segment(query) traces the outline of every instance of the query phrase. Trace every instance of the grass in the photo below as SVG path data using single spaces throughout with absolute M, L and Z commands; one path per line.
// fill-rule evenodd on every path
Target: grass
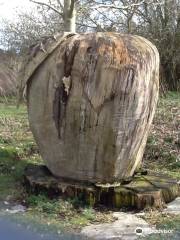
M 148 139 L 144 156 L 144 167 L 154 171 L 162 172 L 178 179 L 180 179 L 180 173 L 179 169 L 180 165 L 180 134 L 179 136 L 180 128 L 179 130 L 180 122 L 180 93 L 169 92 L 166 97 L 161 98 L 159 101 L 158 106 L 152 127 L 151 132 Z
M 85 206 L 76 199 L 72 200 L 64 200 L 60 198 L 54 199 L 50 199 L 43 193 L 37 196 L 31 194 L 27 194 L 22 184 L 24 168 L 30 163 L 42 164 L 42 160 L 39 154 L 38 148 L 33 139 L 28 123 L 26 106 L 22 105 L 17 110 L 14 99 L 0 99 L 0 201 L 7 201 L 11 202 L 22 203 L 26 205 L 28 210 L 25 214 L 17 214 L 16 217 L 24 221 L 33 221 L 43 225 L 49 225 L 57 229 L 79 229 L 83 226 L 92 223 L 108 222 L 113 221 L 112 213 L 108 210 L 102 211 Z M 169 92 L 166 97 L 160 99 L 150 134 L 148 140 L 145 152 L 143 165 L 148 169 L 165 173 L 180 180 L 180 158 L 179 154 L 180 140 L 178 137 L 178 125 L 180 120 L 178 110 L 180 107 L 180 94 Z M 164 229 L 164 227 L 178 229 L 180 225 L 180 218 L 167 215 L 165 216 L 160 212 L 150 210 L 145 213 L 146 220 Z
M 180 134 L 179 136 L 180 128 L 179 130 L 180 122 L 180 93 L 169 92 L 166 97 L 161 98 L 159 101 L 155 116 L 147 143 L 144 156 L 144 167 L 150 170 L 166 174 L 176 179 L 180 180 Z M 151 223 L 156 225 L 160 229 L 173 229 L 173 235 L 153 234 L 147 238 L 148 240 L 173 239 L 174 232 L 180 232 L 180 216 L 176 216 L 165 214 L 160 211 L 150 210 L 145 215 L 145 220 Z
M 179 239 L 180 233 L 180 215 L 172 215 L 155 210 L 150 209 L 150 210 L 146 212 L 146 213 L 143 217 L 145 220 L 153 225 L 156 225 L 156 229 L 159 230 L 166 230 L 164 231 L 171 230 L 169 231 L 173 233 L 158 233 L 152 234 L 146 237 L 147 240 L 164 240 L 175 239 Z
M 11 201 L 19 199 L 22 197 L 22 191 L 23 191 L 21 182 L 23 174 L 23 170 L 26 165 L 30 162 L 36 162 L 38 163 L 43 162 L 38 154 L 38 150 L 36 145 L 33 140 L 33 138 L 28 125 L 26 106 L 21 106 L 18 110 L 15 104 L 12 103 L 12 99 L 8 102 L 3 103 L 1 98 L 0 105 L 0 193 L 0 200 L 4 200 L 7 199 Z
M 71 200 L 67 200 L 57 199 L 51 200 L 43 193 L 37 196 L 32 194 L 28 195 L 22 185 L 24 169 L 29 163 L 41 164 L 42 160 L 39 154 L 38 148 L 33 139 L 28 123 L 26 106 L 22 105 L 17 109 L 11 98 L 9 103 L 6 98 L 5 102 L 0 99 L 0 201 L 16 202 L 25 204 L 28 208 L 28 212 L 24 215 L 19 214 L 15 216 L 20 220 L 24 221 L 28 221 L 32 222 L 35 221 L 40 225 L 47 225 L 47 223 L 57 229 L 74 229 L 78 230 L 81 226 L 84 226 L 91 222 L 108 222 L 113 220 L 110 211 L 106 214 L 102 212 L 94 210 L 88 206 L 84 206 L 77 199 Z

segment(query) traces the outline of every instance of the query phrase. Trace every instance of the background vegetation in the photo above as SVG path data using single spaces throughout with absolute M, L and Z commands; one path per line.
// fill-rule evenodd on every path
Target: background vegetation
M 66 0 L 65 3 L 71 2 L 76 9 L 76 32 L 99 31 L 114 31 L 124 33 L 137 34 L 145 37 L 154 43 L 157 47 L 159 51 L 161 59 L 161 66 L 160 70 L 161 76 L 161 80 L 160 84 L 162 93 L 168 90 L 178 91 L 180 88 L 180 0 L 95 0 Z M 64 25 L 66 13 L 63 1 L 59 0 L 39 0 L 41 1 L 29 0 L 34 3 L 34 8 L 30 12 L 25 10 L 17 13 L 17 18 L 14 22 L 6 20 L 2 22 L 0 27 L 1 37 L 0 41 L 2 46 L 9 51 L 18 54 L 22 55 L 28 47 L 41 39 L 45 36 L 54 34 L 66 30 Z

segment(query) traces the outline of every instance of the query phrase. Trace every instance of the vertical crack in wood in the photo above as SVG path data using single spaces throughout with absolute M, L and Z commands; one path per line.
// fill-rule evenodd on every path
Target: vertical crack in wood
M 61 87 L 57 87 L 55 91 L 55 93 L 53 103 L 53 120 L 54 118 L 55 125 L 58 131 L 58 136 L 60 139 L 60 133 L 59 128 L 60 130 L 59 125 L 60 125 L 59 121 L 61 114 L 61 109 L 60 107 L 61 103 L 60 105 L 61 99 Z
M 74 61 L 75 56 L 78 50 L 79 44 L 78 40 L 77 42 L 76 40 L 73 44 L 72 48 L 69 48 L 67 44 L 66 49 L 64 56 L 64 76 L 60 81 L 59 86 L 56 88 L 54 97 L 53 106 L 53 117 L 58 133 L 58 138 L 61 139 L 63 134 L 62 130 L 63 126 L 63 124 L 66 114 L 66 109 L 71 89 L 72 84 L 71 73 Z

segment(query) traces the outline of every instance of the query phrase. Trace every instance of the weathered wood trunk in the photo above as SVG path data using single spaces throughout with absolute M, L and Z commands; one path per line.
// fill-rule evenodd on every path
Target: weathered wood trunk
M 83 181 L 94 182 L 114 182 L 132 176 L 135 170 L 140 166 L 151 122 L 153 118 L 158 97 L 159 79 L 159 56 L 156 47 L 147 40 L 138 36 L 125 35 L 114 33 L 92 33 L 86 34 L 70 36 L 59 45 L 36 69 L 27 82 L 28 109 L 30 125 L 41 154 L 51 172 L 56 176 Z

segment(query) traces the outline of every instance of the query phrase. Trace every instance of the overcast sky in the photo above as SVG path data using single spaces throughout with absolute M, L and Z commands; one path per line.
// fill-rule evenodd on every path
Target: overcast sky
M 23 9 L 23 10 L 27 9 L 27 11 L 34 5 L 28 1 L 30 0 L 0 0 L 0 21 L 2 18 L 15 19 L 16 13 L 17 10 L 19 9 Z

